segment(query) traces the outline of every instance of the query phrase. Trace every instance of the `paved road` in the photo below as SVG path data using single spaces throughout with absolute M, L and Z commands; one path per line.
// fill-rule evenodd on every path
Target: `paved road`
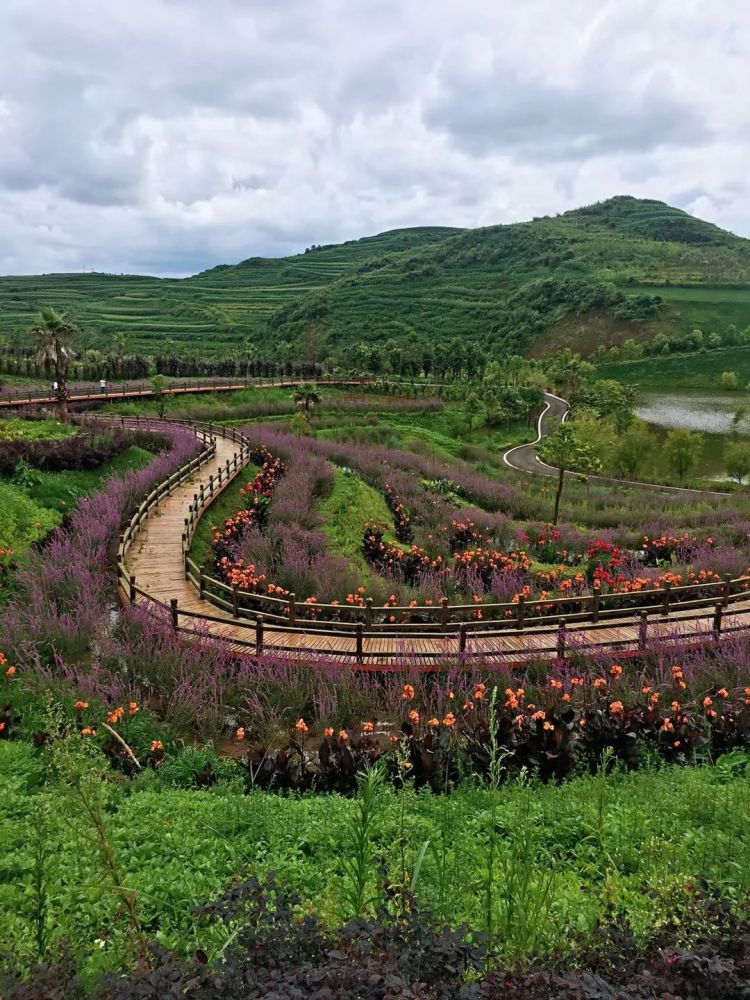
M 536 475 L 555 476 L 559 475 L 559 470 L 541 461 L 536 452 L 537 446 L 543 438 L 553 432 L 561 421 L 565 420 L 569 412 L 569 404 L 562 398 L 550 393 L 544 392 L 545 406 L 540 415 L 537 426 L 537 436 L 534 442 L 514 447 L 504 453 L 503 460 L 506 465 L 515 470 Z M 619 479 L 611 477 L 592 475 L 589 480 L 608 485 L 674 496 L 678 499 L 695 500 L 696 496 L 717 497 L 732 497 L 731 493 L 719 491 L 701 490 Z M 566 473 L 571 478 L 575 478 L 575 473 Z

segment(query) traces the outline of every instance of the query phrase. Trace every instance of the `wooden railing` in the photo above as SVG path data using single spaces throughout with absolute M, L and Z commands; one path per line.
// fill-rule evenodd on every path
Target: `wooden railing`
M 645 652 L 652 638 L 664 639 L 665 625 L 704 624 L 687 636 L 694 641 L 716 641 L 723 635 L 750 628 L 750 576 L 697 585 L 665 586 L 631 595 L 593 593 L 582 597 L 484 605 L 450 605 L 445 599 L 436 607 L 392 607 L 375 609 L 369 601 L 363 606 L 297 603 L 294 593 L 282 598 L 247 593 L 206 573 L 190 556 L 191 543 L 199 521 L 220 494 L 248 463 L 252 443 L 236 429 L 189 421 L 169 421 L 191 427 L 204 444 L 201 453 L 152 490 L 135 513 L 120 540 L 117 562 L 118 584 L 131 604 L 141 596 L 169 612 L 174 630 L 201 635 L 200 623 L 226 624 L 228 619 L 248 634 L 231 639 L 233 643 L 260 653 L 266 649 L 311 654 L 331 654 L 328 643 L 316 643 L 316 638 L 349 640 L 332 654 L 362 664 L 369 660 L 436 660 L 447 657 L 519 657 L 519 649 L 486 653 L 487 641 L 523 637 L 525 650 L 530 654 L 563 658 L 577 651 L 615 648 L 621 652 Z M 195 491 L 181 535 L 185 575 L 203 599 L 217 607 L 217 615 L 180 608 L 175 598 L 167 606 L 140 587 L 125 565 L 125 555 L 150 512 L 179 485 L 187 480 L 216 453 L 216 436 L 226 437 L 239 447 L 233 457 Z M 158 419 L 115 418 L 125 426 L 159 426 Z M 619 627 L 630 627 L 630 638 L 605 636 L 615 619 Z M 414 647 L 413 640 L 433 640 L 441 646 L 424 651 Z M 268 633 L 289 637 L 289 644 L 265 644 Z M 366 640 L 380 640 L 377 649 L 365 649 Z M 479 609 L 485 617 L 479 620 L 472 617 Z M 558 613 L 561 604 L 575 609 Z M 687 641 L 683 630 L 674 640 Z

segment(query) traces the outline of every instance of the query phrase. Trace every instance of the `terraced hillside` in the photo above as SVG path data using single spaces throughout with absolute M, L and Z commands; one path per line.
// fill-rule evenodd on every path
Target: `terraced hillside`
M 105 348 L 118 332 L 128 333 L 131 348 L 153 353 L 169 338 L 186 350 L 222 352 L 250 340 L 262 341 L 268 319 L 284 304 L 304 298 L 354 268 L 366 265 L 367 260 L 399 255 L 458 232 L 441 226 L 392 231 L 338 245 L 313 248 L 300 255 L 281 259 L 251 258 L 236 265 L 223 265 L 183 280 L 138 276 L 101 274 L 56 274 L 26 277 L 0 277 L 0 335 L 15 343 L 33 323 L 41 306 L 52 303 L 76 319 L 93 347 Z
M 539 350 L 569 344 L 593 351 L 598 342 L 617 343 L 629 337 L 644 339 L 658 329 L 686 331 L 710 321 L 710 328 L 750 320 L 750 242 L 662 203 L 622 197 L 552 218 L 536 219 L 528 223 L 466 231 L 365 272 L 351 271 L 313 298 L 289 304 L 271 320 L 277 330 L 292 338 L 313 321 L 326 330 L 335 345 L 366 336 L 370 342 L 411 336 L 417 339 L 466 338 L 492 352 Z M 593 338 L 586 337 L 590 326 L 596 332 Z
M 186 350 L 219 353 L 251 341 L 262 356 L 277 359 L 363 361 L 374 369 L 398 366 L 393 357 L 409 354 L 404 370 L 420 370 L 429 358 L 446 363 L 478 349 L 495 356 L 519 352 L 540 355 L 568 344 L 588 355 L 599 346 L 689 332 L 695 327 L 721 334 L 730 324 L 743 329 L 750 324 L 750 242 L 659 201 L 620 197 L 551 218 L 471 230 L 439 228 L 402 229 L 281 259 L 251 258 L 236 265 L 223 265 L 184 280 L 102 275 L 56 275 L 28 278 L 0 278 L 0 335 L 17 337 L 44 302 L 69 311 L 89 335 L 91 346 L 106 347 L 118 331 L 131 333 L 131 346 L 152 353 L 169 337 Z

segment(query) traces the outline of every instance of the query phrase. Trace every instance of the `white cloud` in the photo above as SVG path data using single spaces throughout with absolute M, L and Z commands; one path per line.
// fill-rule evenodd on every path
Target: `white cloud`
M 750 186 L 746 170 L 750 141 L 742 100 L 750 85 L 750 13 L 740 0 L 710 6 L 701 0 L 475 0 L 468 4 L 439 0 L 417 5 L 395 0 L 274 0 L 134 0 L 118 5 L 85 0 L 5 0 L 0 9 L 0 274 L 88 268 L 179 274 L 253 255 L 295 252 L 314 242 L 332 242 L 402 225 L 484 225 L 557 212 L 619 193 L 661 198 L 750 236 Z

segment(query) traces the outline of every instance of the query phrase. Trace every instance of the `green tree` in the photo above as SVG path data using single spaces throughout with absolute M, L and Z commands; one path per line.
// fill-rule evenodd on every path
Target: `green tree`
M 471 432 L 476 419 L 483 411 L 483 405 L 476 393 L 470 392 L 466 398 L 463 405 L 463 412 L 469 432 Z
M 739 387 L 739 381 L 737 373 L 733 371 L 726 371 L 722 373 L 720 380 L 721 388 L 727 390 L 737 390 Z
M 643 421 L 635 419 L 625 431 L 621 433 L 616 442 L 613 455 L 614 469 L 618 475 L 628 478 L 634 478 L 649 463 L 654 451 L 655 439 L 647 424 Z
M 166 408 L 166 399 L 165 392 L 167 385 L 167 381 L 164 375 L 157 373 L 151 379 L 151 384 L 152 390 L 156 404 L 158 415 L 163 418 Z
M 294 389 L 293 396 L 294 402 L 303 410 L 305 414 L 309 414 L 314 406 L 321 402 L 322 397 L 316 385 L 311 382 L 303 382 Z
M 703 435 L 684 429 L 674 429 L 667 434 L 664 446 L 664 453 L 670 468 L 674 471 L 681 483 L 695 466 L 703 452 L 704 440 Z
M 304 412 L 299 410 L 291 416 L 289 423 L 289 427 L 292 433 L 297 437 L 301 437 L 309 434 L 310 430 L 310 424 Z
M 118 361 L 121 367 L 128 348 L 129 344 L 129 335 L 125 332 L 119 332 L 114 335 L 113 344 Z
M 750 471 L 750 443 L 739 440 L 729 442 L 725 448 L 724 459 L 726 470 L 729 476 L 741 484 Z
M 554 434 L 544 439 L 537 450 L 541 461 L 558 469 L 558 481 L 553 514 L 553 525 L 558 523 L 560 501 L 562 496 L 565 472 L 569 470 L 578 472 L 585 475 L 599 471 L 600 464 L 589 445 L 580 440 L 573 423 L 563 423 Z
M 55 394 L 58 408 L 59 418 L 63 423 L 68 421 L 68 372 L 70 363 L 75 356 L 74 344 L 80 335 L 79 327 L 47 305 L 41 310 L 39 323 L 31 332 L 34 344 L 37 363 L 44 365 L 45 370 L 53 372 L 56 385 Z

